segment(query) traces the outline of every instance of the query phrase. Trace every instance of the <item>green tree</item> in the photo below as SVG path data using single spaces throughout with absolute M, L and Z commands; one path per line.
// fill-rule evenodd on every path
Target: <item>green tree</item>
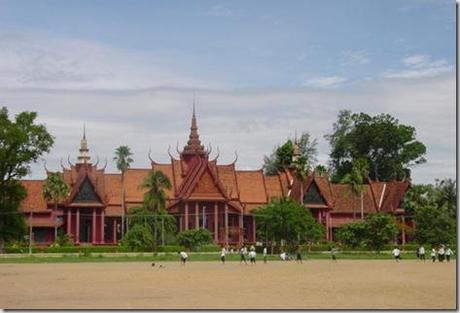
M 154 228 L 152 230 L 154 237 L 154 248 L 155 253 L 158 243 L 158 233 L 161 228 L 157 227 L 159 219 L 158 220 L 158 215 L 160 212 L 165 210 L 167 197 L 165 189 L 171 189 L 171 183 L 167 176 L 161 172 L 152 170 L 144 179 L 139 187 L 147 189 L 146 193 L 144 195 L 144 202 L 143 206 L 152 214 L 153 218 L 153 222 Z
M 329 176 L 329 169 L 325 166 L 320 164 L 316 166 L 314 170 L 314 173 L 316 176 L 325 177 Z
M 205 229 L 197 229 L 195 230 L 188 230 L 181 232 L 177 235 L 177 239 L 180 245 L 185 247 L 190 250 L 194 249 L 198 249 L 204 245 L 212 243 L 212 234 L 209 230 Z
M 315 220 L 309 210 L 293 200 L 286 198 L 281 199 L 276 199 L 264 206 L 255 210 L 253 214 L 256 218 L 257 227 L 261 238 L 267 241 L 274 242 L 279 244 L 284 243 L 291 247 L 295 247 L 302 242 L 314 242 L 320 239 L 324 234 L 324 227 Z
M 333 181 L 341 181 L 344 176 L 352 171 L 353 162 L 358 159 L 366 159 L 368 163 L 370 172 L 370 178 L 379 181 L 389 181 L 395 179 L 401 180 L 410 177 L 410 168 L 415 165 L 426 162 L 425 158 L 426 148 L 424 144 L 416 140 L 416 132 L 414 127 L 400 124 L 398 120 L 387 114 L 372 116 L 364 113 L 354 114 L 349 111 L 340 111 L 337 121 L 333 125 L 333 133 L 325 136 L 331 147 L 330 160 L 334 172 Z
M 59 202 L 63 201 L 68 195 L 70 190 L 60 174 L 56 172 L 50 173 L 45 181 L 42 192 L 44 198 L 48 201 L 53 203 L 54 205 L 53 215 L 55 224 L 54 231 L 54 240 L 56 241 L 58 237 L 57 228 L 56 214 L 58 207 Z
M 356 221 L 358 222 L 353 222 L 340 227 L 337 233 L 337 239 L 343 244 L 350 247 L 355 248 L 362 246 L 367 238 L 369 230 L 368 228 L 368 224 L 363 221 Z
M 448 209 L 449 214 L 452 218 L 456 219 L 457 205 L 457 198 L 456 181 L 452 179 L 446 178 L 442 180 L 437 179 L 435 187 L 436 191 L 436 202 L 438 207 L 446 206 L 447 211 Z
M 125 224 L 126 226 L 125 217 L 126 213 L 125 200 L 125 193 L 124 178 L 126 170 L 130 168 L 130 166 L 133 161 L 131 157 L 133 155 L 130 150 L 129 146 L 123 145 L 125 146 L 119 146 L 115 151 L 115 155 L 113 158 L 113 160 L 116 164 L 117 169 L 121 172 L 122 196 L 122 221 L 121 228 L 122 238 L 124 237 L 125 231 Z
M 263 167 L 265 175 L 276 175 L 278 172 L 289 168 L 292 164 L 294 149 L 294 140 L 288 139 L 284 144 L 276 147 L 270 156 L 264 156 L 264 163 Z M 300 150 L 300 159 L 305 165 L 305 167 L 311 169 L 317 160 L 317 143 L 316 139 L 311 139 L 309 132 L 304 132 L 300 137 L 297 143 Z
M 129 211 L 130 216 L 129 223 L 129 229 L 133 226 L 138 224 L 143 225 L 150 228 L 153 236 L 156 231 L 155 239 L 161 237 L 162 244 L 164 244 L 165 236 L 170 237 L 175 233 L 176 229 L 176 221 L 174 217 L 168 213 L 165 209 L 161 209 L 154 215 L 150 209 L 144 205 L 132 208 Z M 153 250 L 155 248 L 152 246 Z
M 150 226 L 146 225 L 134 223 L 127 232 L 125 236 L 121 241 L 122 245 L 129 247 L 130 250 L 135 251 L 145 251 L 153 246 L 153 236 Z
M 368 167 L 366 159 L 359 159 L 354 162 L 350 173 L 347 173 L 342 179 L 341 183 L 345 184 L 349 184 L 351 186 L 352 194 L 357 197 L 353 197 L 354 199 L 359 196 L 361 200 L 360 202 L 361 208 L 361 219 L 364 219 L 363 197 L 363 193 L 365 189 L 365 185 L 364 184 L 367 179 L 368 175 Z M 357 217 L 356 216 L 356 205 L 354 202 L 353 209 L 353 218 Z
M 420 207 L 416 209 L 415 214 L 416 227 L 415 230 L 415 240 L 420 243 L 428 243 L 433 245 L 438 244 L 454 243 L 456 238 L 456 220 L 450 216 L 447 206 L 438 207 L 429 204 Z
M 367 224 L 368 230 L 365 241 L 367 246 L 372 249 L 379 251 L 387 244 L 393 241 L 398 232 L 398 230 L 396 226 L 395 219 L 392 215 L 385 213 L 375 213 L 367 216 L 365 223 Z
M 0 252 L 4 250 L 4 242 L 15 239 L 21 239 L 25 232 L 26 228 L 24 218 L 18 211 L 19 206 L 21 202 L 26 196 L 26 190 L 19 181 L 30 172 L 30 164 L 36 162 L 43 153 L 49 152 L 53 144 L 53 137 L 49 134 L 44 125 L 40 125 L 35 122 L 37 115 L 35 112 L 23 112 L 16 115 L 14 120 L 9 119 L 7 107 L 3 107 L 0 111 Z

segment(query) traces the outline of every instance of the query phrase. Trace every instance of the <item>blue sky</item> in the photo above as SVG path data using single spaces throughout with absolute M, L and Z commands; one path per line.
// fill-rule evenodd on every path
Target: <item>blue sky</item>
M 268 154 L 275 145 L 298 129 L 312 132 L 319 142 L 320 160 L 326 162 L 329 149 L 322 136 L 328 133 L 339 109 L 363 110 L 372 113 L 389 113 L 415 126 L 429 148 L 428 163 L 414 170 L 416 181 L 431 182 L 436 175 L 455 176 L 455 104 L 454 100 L 455 28 L 455 2 L 442 0 L 366 1 L 111 1 L 0 1 L 0 90 L 4 91 L 0 101 L 14 112 L 33 108 L 57 135 L 56 149 L 50 158 L 57 162 L 55 154 L 66 155 L 76 149 L 81 123 L 87 121 L 90 134 L 93 126 L 94 145 L 102 155 L 110 156 L 119 143 L 108 134 L 131 141 L 120 129 L 132 125 L 137 135 L 146 137 L 131 144 L 141 154 L 145 154 L 147 139 L 161 160 L 168 144 L 186 140 L 191 93 L 195 90 L 205 129 L 200 130 L 208 140 L 240 150 L 242 168 L 259 168 L 263 154 Z M 121 99 L 138 103 L 125 107 L 113 104 Z M 427 121 L 423 115 L 432 110 L 435 118 Z M 92 113 L 75 107 L 83 108 L 91 103 Z M 164 118 L 153 123 L 146 120 L 158 116 Z M 111 116 L 107 111 L 119 111 L 120 115 Z M 42 176 L 37 169 L 33 171 L 32 177 Z M 449 159 L 449 168 L 440 169 Z M 273 131 L 272 136 L 267 138 L 267 131 Z M 138 166 L 145 166 L 145 161 L 139 161 Z M 234 151 L 226 151 L 230 159 Z M 137 105 L 139 110 L 127 110 Z M 229 130 L 221 128 L 226 122 Z M 108 138 L 101 136 L 106 130 Z M 138 125 L 145 119 L 145 126 Z

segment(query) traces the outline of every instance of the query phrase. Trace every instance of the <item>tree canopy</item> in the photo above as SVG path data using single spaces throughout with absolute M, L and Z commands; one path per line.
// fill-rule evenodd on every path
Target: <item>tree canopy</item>
M 379 251 L 387 244 L 394 240 L 394 238 L 398 231 L 396 225 L 394 217 L 392 215 L 385 213 L 375 213 L 367 216 L 364 221 L 352 222 L 340 228 L 337 234 L 337 237 L 339 241 L 348 246 L 355 248 L 360 246 L 364 246 Z
M 292 164 L 294 149 L 294 140 L 288 138 L 285 143 L 276 147 L 270 156 L 264 156 L 264 163 L 263 167 L 266 175 L 276 175 L 280 171 L 289 168 Z M 305 167 L 312 168 L 317 161 L 317 143 L 316 139 L 312 139 L 308 132 L 303 132 L 297 143 L 300 151 L 300 156 L 298 162 L 304 164 Z
M 333 181 L 340 181 L 346 174 L 351 172 L 354 161 L 358 159 L 366 159 L 368 163 L 370 179 L 381 181 L 399 180 L 410 177 L 410 168 L 415 165 L 426 162 L 425 158 L 426 148 L 424 144 L 416 140 L 416 132 L 414 127 L 401 124 L 397 119 L 388 114 L 383 114 L 372 116 L 364 113 L 354 114 L 347 110 L 339 112 L 337 120 L 333 125 L 333 133 L 325 136 L 331 147 L 330 162 L 334 172 Z
M 53 138 L 48 132 L 45 126 L 35 122 L 37 115 L 35 112 L 23 112 L 16 115 L 14 120 L 9 119 L 7 107 L 3 107 L 0 111 L 0 251 L 3 250 L 4 242 L 13 239 L 20 239 L 24 233 L 25 229 L 25 224 L 23 216 L 17 212 L 21 202 L 26 196 L 26 191 L 19 180 L 25 176 L 30 172 L 30 164 L 36 162 L 43 153 L 49 152 L 53 144 Z
M 209 230 L 201 228 L 202 229 L 188 230 L 181 232 L 177 235 L 177 239 L 180 245 L 185 247 L 190 250 L 195 249 L 199 249 L 201 246 L 212 243 L 212 234 Z
M 291 199 L 284 198 L 282 199 L 276 199 L 264 206 L 255 210 L 253 214 L 256 218 L 257 228 L 259 231 L 259 237 L 263 240 L 279 243 L 284 242 L 291 246 L 295 246 L 303 242 L 314 242 L 322 238 L 324 231 L 324 227 L 316 221 L 309 210 Z

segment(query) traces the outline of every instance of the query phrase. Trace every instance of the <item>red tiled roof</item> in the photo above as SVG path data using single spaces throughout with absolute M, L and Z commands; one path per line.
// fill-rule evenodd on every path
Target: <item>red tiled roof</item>
M 45 180 L 22 180 L 21 183 L 24 187 L 26 189 L 27 195 L 25 199 L 22 202 L 19 209 L 23 212 L 48 212 L 46 200 L 43 198 L 42 193 L 43 187 Z
M 151 170 L 149 169 L 128 169 L 125 173 L 125 182 L 126 202 L 142 202 L 144 196 L 145 190 L 141 190 L 143 189 L 138 187 Z
M 335 202 L 332 212 L 343 212 L 352 213 L 354 208 L 356 214 L 359 215 L 361 211 L 361 199 L 360 195 L 356 195 L 352 190 L 350 185 L 342 184 L 332 184 L 332 189 L 334 194 Z M 372 213 L 376 212 L 376 208 L 371 194 L 369 185 L 365 185 L 363 192 L 363 211 L 366 213 Z
M 258 170 L 254 171 L 236 171 L 237 182 L 239 187 L 240 197 L 240 201 L 244 203 L 266 203 L 267 199 L 264 185 L 263 176 L 262 170 Z

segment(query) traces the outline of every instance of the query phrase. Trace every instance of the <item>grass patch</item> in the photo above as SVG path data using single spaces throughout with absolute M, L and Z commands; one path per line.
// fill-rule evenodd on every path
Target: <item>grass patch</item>
M 113 256 L 107 256 L 102 253 L 84 255 L 86 254 L 74 255 L 64 254 L 60 256 L 43 256 L 25 255 L 18 257 L 4 257 L 0 258 L 0 263 L 80 263 L 92 262 L 96 263 L 107 262 L 178 262 L 180 257 L 175 253 L 167 253 L 155 255 L 151 254 L 146 255 L 138 254 L 131 255 L 121 254 Z M 337 255 L 338 260 L 344 259 L 355 260 L 392 260 L 391 255 L 387 252 L 376 253 L 374 252 L 342 252 Z M 189 253 L 189 261 L 199 261 L 220 262 L 220 257 L 219 253 Z M 330 253 L 314 252 L 302 255 L 305 261 L 312 260 L 324 260 L 331 259 Z M 231 254 L 226 257 L 227 261 L 239 261 L 241 257 L 237 254 Z M 416 256 L 412 253 L 402 254 L 402 260 L 415 260 Z M 268 255 L 268 261 L 280 261 L 278 255 Z M 257 262 L 263 262 L 263 257 L 258 254 Z M 428 256 L 427 261 L 432 262 Z

